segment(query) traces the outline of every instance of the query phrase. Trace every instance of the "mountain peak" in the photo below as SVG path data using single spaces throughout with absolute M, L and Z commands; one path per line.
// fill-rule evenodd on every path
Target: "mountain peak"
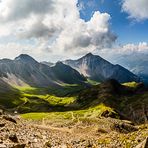
M 123 67 L 119 65 L 114 65 L 108 61 L 98 55 L 94 55 L 91 53 L 89 53 L 77 60 L 73 60 L 67 61 L 65 63 L 78 71 L 85 76 L 93 80 L 98 81 L 102 81 L 102 82 L 109 79 L 114 79 L 122 83 L 126 82 L 137 81 L 138 81 L 139 78 L 131 72 Z
M 85 55 L 87 57 L 94 56 L 91 52 L 90 52 Z
M 105 60 L 103 58 L 98 55 L 95 55 L 90 52 L 91 53 L 88 53 L 84 56 L 82 58 L 94 59 L 95 58 L 102 60 Z
M 22 54 L 20 55 L 19 56 L 15 58 L 15 61 L 30 62 L 36 62 L 35 59 L 34 59 L 30 56 L 26 54 Z
M 65 65 L 60 61 L 59 61 L 55 64 L 58 65 Z
M 55 62 L 55 66 L 58 67 L 65 66 L 65 64 L 60 61 L 59 60 L 56 64 Z

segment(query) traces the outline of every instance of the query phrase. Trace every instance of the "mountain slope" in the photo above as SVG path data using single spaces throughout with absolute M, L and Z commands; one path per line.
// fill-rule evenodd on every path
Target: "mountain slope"
M 146 123 L 148 119 L 148 107 L 147 105 L 148 101 L 147 96 L 148 98 L 148 92 L 145 87 L 142 83 L 140 83 L 133 87 L 128 83 L 126 85 L 122 85 L 115 80 L 112 79 L 112 80 L 105 81 L 105 82 L 95 86 L 92 86 L 92 88 L 87 89 L 81 92 L 78 97 L 78 104 L 81 104 L 81 108 L 85 109 L 85 108 L 97 106 L 99 104 L 103 104 L 108 107 L 112 108 L 119 115 L 120 119 L 129 120 L 134 122 L 135 123 Z M 115 116 L 114 114 L 106 113 L 105 116 L 111 116 L 111 117 Z
M 28 85 L 36 87 L 42 87 L 55 86 L 59 84 L 57 83 L 71 83 L 69 84 L 75 83 L 79 83 L 84 81 L 84 77 L 80 75 L 77 71 L 68 66 L 63 64 L 63 66 L 58 66 L 58 64 L 52 67 L 52 68 L 44 64 L 38 62 L 31 57 L 23 54 L 17 57 L 13 60 L 6 59 L 0 60 L 0 77 L 6 82 L 13 85 Z M 67 75 L 65 75 L 60 73 L 66 68 Z M 65 78 L 68 77 L 69 79 L 69 81 L 65 81 Z M 61 74 L 58 78 L 57 74 L 58 75 Z M 56 71 L 58 71 L 58 74 L 57 73 Z M 73 77 L 78 76 L 75 78 Z M 73 73 L 70 72 L 72 71 Z
M 114 63 L 118 63 L 122 65 L 131 71 L 135 74 L 142 78 L 143 82 L 147 83 L 148 85 L 148 65 L 147 67 L 148 63 L 148 54 L 140 53 L 134 53 L 131 55 L 124 55 L 115 57 L 113 61 Z
M 139 78 L 131 72 L 126 69 L 123 67 L 119 65 L 114 65 L 100 57 L 101 56 L 94 55 L 90 53 L 88 53 L 88 54 L 81 58 L 77 60 L 66 60 L 64 63 L 79 71 L 80 73 L 89 78 L 93 80 L 100 81 L 104 81 L 108 79 L 115 79 L 122 83 L 125 82 L 135 81 L 139 81 Z
M 0 93 L 5 93 L 11 91 L 13 91 L 15 89 L 12 87 L 0 78 Z
M 77 84 L 84 82 L 82 81 L 86 81 L 86 78 L 81 75 L 74 69 L 69 66 L 64 64 L 61 62 L 57 62 L 55 66 L 51 67 L 52 72 L 53 70 L 54 75 L 56 78 L 56 79 L 61 81 L 65 83 L 72 84 L 78 83 Z

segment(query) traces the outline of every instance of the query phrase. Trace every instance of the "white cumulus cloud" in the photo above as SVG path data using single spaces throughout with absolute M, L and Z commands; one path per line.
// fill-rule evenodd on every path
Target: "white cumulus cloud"
M 109 21 L 111 18 L 108 13 L 100 13 L 99 11 L 95 12 L 90 20 L 86 22 L 80 18 L 79 9 L 77 6 L 78 0 L 55 0 L 57 1 L 51 0 L 2 0 L 0 3 L 0 28 L 2 28 L 2 31 L 0 31 L 0 38 L 5 37 L 5 39 L 8 37 L 17 38 L 17 43 L 12 43 L 13 45 L 16 44 L 17 50 L 19 46 L 22 49 L 24 45 L 26 49 L 27 48 L 31 48 L 26 51 L 32 50 L 32 54 L 38 53 L 41 55 L 45 55 L 51 54 L 59 56 L 67 54 L 76 55 L 82 54 L 94 51 L 94 50 L 112 46 L 116 39 L 116 35 L 114 35 L 110 29 Z M 30 44 L 30 40 L 34 40 L 31 45 L 26 43 L 29 42 Z M 5 50 L 5 46 L 3 46 L 3 50 Z M 22 44 L 24 41 L 26 45 Z M 15 49 L 15 46 L 12 48 Z
M 148 19 L 148 0 L 123 0 L 122 7 L 123 11 L 128 13 L 130 18 L 131 18 L 135 19 L 139 21 L 139 20 L 143 20 Z
M 137 44 L 130 43 L 122 46 L 117 46 L 113 48 L 109 49 L 104 49 L 97 52 L 99 55 L 105 58 L 110 61 L 114 62 L 115 59 L 120 59 L 122 57 L 123 59 L 125 55 L 126 58 L 126 56 L 130 56 L 132 59 L 134 54 L 135 55 L 148 54 L 148 43 L 146 42 L 140 42 Z

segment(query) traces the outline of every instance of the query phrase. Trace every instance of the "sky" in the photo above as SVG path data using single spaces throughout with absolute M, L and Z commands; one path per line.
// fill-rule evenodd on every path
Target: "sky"
M 54 61 L 80 57 L 90 52 L 101 55 L 105 58 L 109 57 L 113 58 L 115 54 L 121 56 L 127 54 L 140 53 L 148 53 L 148 0 L 75 0 L 45 0 L 47 1 L 39 0 L 0 0 L 0 58 L 14 58 L 20 54 L 28 54 L 40 61 Z

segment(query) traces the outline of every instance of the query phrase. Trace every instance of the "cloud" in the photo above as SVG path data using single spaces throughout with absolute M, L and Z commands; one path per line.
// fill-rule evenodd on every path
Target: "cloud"
M 135 19 L 139 21 L 140 20 L 144 20 L 148 19 L 148 1 L 146 0 L 123 0 L 122 7 L 123 11 L 129 14 L 129 18 Z
M 17 44 L 20 44 L 22 47 L 22 42 L 29 42 L 34 40 L 31 47 L 27 45 L 25 48 L 36 48 L 32 52 L 40 53 L 40 55 L 44 55 L 44 54 L 48 55 L 50 53 L 54 55 L 63 55 L 67 54 L 72 55 L 78 55 L 82 53 L 92 52 L 94 50 L 112 46 L 116 39 L 116 35 L 114 35 L 110 29 L 109 25 L 110 26 L 109 22 L 111 18 L 108 13 L 101 13 L 98 11 L 94 12 L 92 18 L 87 22 L 86 22 L 80 18 L 79 9 L 77 6 L 78 1 L 74 0 L 70 1 L 71 0 L 45 0 L 47 1 L 39 0 L 3 0 L 0 4 L 0 27 L 3 30 L 0 34 L 0 38 L 8 36 L 8 37 L 17 38 Z
M 43 2 L 42 0 L 20 0 L 22 1 L 18 0 L 2 0 L 0 4 L 1 6 L 0 5 L 1 10 L 1 14 L 0 17 L 2 21 L 15 21 L 20 19 L 24 19 L 30 16 L 31 15 L 35 14 L 36 15 L 44 14 L 48 12 L 52 13 L 52 12 L 54 9 L 54 4 L 53 0 L 47 0 Z
M 124 59 L 124 57 L 129 56 L 130 56 L 132 59 L 134 55 L 138 56 L 137 55 L 141 56 L 139 55 L 143 54 L 148 54 L 148 43 L 146 42 L 141 42 L 137 44 L 130 43 L 123 46 L 118 46 L 108 49 L 107 48 L 99 51 L 96 51 L 96 53 L 108 60 L 114 63 L 118 63 L 117 61 L 121 60 L 119 59 Z
M 46 38 L 50 37 L 56 32 L 56 28 L 53 27 L 53 28 L 48 27 L 47 25 L 43 23 L 41 17 L 40 19 L 38 18 L 39 19 L 35 20 L 36 21 L 32 23 L 31 26 L 27 26 L 26 29 L 22 29 L 20 32 L 20 33 L 17 34 L 20 36 L 18 37 L 27 39 L 32 38 Z
M 90 51 L 90 52 L 96 49 L 100 49 L 106 47 L 111 47 L 111 45 L 115 42 L 116 38 L 116 36 L 110 31 L 109 26 L 110 15 L 106 13 L 95 12 L 90 21 L 86 22 L 78 18 L 71 22 L 71 23 L 69 26 L 65 24 L 67 27 L 62 30 L 58 37 L 52 45 L 51 48 L 55 49 L 59 49 L 59 47 L 62 52 L 65 51 L 66 51 L 70 53 L 75 53 L 80 51 L 81 52 L 80 50 L 84 50 L 86 52 Z
M 144 53 L 148 52 L 148 43 L 144 42 L 140 42 L 139 44 L 128 44 L 123 46 L 123 52 L 128 53 L 136 52 L 140 52 Z

